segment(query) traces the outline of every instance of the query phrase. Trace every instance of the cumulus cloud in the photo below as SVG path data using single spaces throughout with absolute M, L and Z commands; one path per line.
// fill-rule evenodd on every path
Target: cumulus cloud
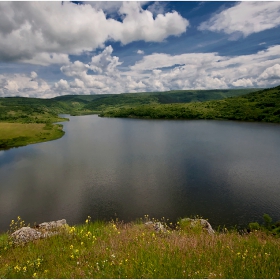
M 276 64 L 272 66 L 267 68 L 259 77 L 260 80 L 272 80 L 274 79 L 279 80 L 279 84 L 280 82 L 280 64 Z
M 252 81 L 250 80 L 252 79 L 248 79 L 242 78 L 243 79 L 238 79 L 238 80 L 233 82 L 232 85 L 238 87 L 252 87 L 253 85 Z
M 142 50 L 137 50 L 137 54 L 144 54 L 144 51 Z
M 280 25 L 280 2 L 276 1 L 269 2 L 263 1 L 255 2 L 247 1 L 243 1 L 230 8 L 227 9 L 211 17 L 208 21 L 201 23 L 198 29 L 201 30 L 209 30 L 215 32 L 223 32 L 231 35 L 230 40 L 236 40 L 242 36 L 245 37 L 249 36 L 251 34 L 259 32 L 276 27 Z
M 254 54 L 238 56 L 222 56 L 215 53 L 191 53 L 171 56 L 170 54 L 157 53 L 145 56 L 139 61 L 129 68 L 134 72 L 141 73 L 143 81 L 151 91 L 160 88 L 165 90 L 174 89 L 200 89 L 219 88 L 242 87 L 256 87 L 265 86 L 269 87 L 280 83 L 279 76 L 279 66 L 280 58 L 278 54 L 280 53 L 280 46 L 278 45 Z
M 60 79 L 60 81 L 54 84 L 54 87 L 59 90 L 68 90 L 69 88 L 69 86 L 67 81 L 63 79 Z
M 102 73 L 115 73 L 116 69 L 117 66 L 122 64 L 122 62 L 119 62 L 119 58 L 111 55 L 113 51 L 113 49 L 111 45 L 107 47 L 106 47 L 102 53 L 93 57 L 92 58 L 89 68 L 95 72 Z
M 238 56 L 222 56 L 216 53 L 189 53 L 177 55 L 172 55 L 161 53 L 156 53 L 144 56 L 138 61 L 129 67 L 124 67 L 120 68 L 121 63 L 118 57 L 113 55 L 113 48 L 110 46 L 106 47 L 102 52 L 90 58 L 87 63 L 76 61 L 63 66 L 59 69 L 68 79 L 61 79 L 52 85 L 48 84 L 37 76 L 35 71 L 28 75 L 0 75 L 0 96 L 8 95 L 13 96 L 17 95 L 37 97 L 51 97 L 59 95 L 72 94 L 94 94 L 153 91 L 165 91 L 175 89 L 216 89 L 242 87 L 272 87 L 280 84 L 280 45 L 276 45 L 265 50 L 253 54 Z
M 159 2 L 157 1 L 152 4 L 148 6 L 147 10 L 148 10 L 154 14 L 154 15 L 163 14 L 165 12 L 166 6 L 167 4 L 164 2 Z
M 47 65 L 55 63 L 62 64 L 69 62 L 68 54 L 80 54 L 85 51 L 92 51 L 99 47 L 104 47 L 104 43 L 109 40 L 119 41 L 124 44 L 139 40 L 143 40 L 147 42 L 160 42 L 172 35 L 178 36 L 185 32 L 189 24 L 188 20 L 185 19 L 175 11 L 164 14 L 158 14 L 155 19 L 150 11 L 142 9 L 140 3 L 136 2 L 123 2 L 121 5 L 117 4 L 118 12 L 122 19 L 121 21 L 108 17 L 102 9 L 105 5 L 99 4 L 99 9 L 97 6 L 87 4 L 81 5 L 77 5 L 71 2 L 64 2 L 62 6 L 60 2 L 15 2 L 0 2 L 0 60 L 5 61 L 18 61 L 36 64 Z
M 33 79 L 37 78 L 37 76 L 38 76 L 36 72 L 32 71 L 30 77 Z
M 21 74 L 5 75 L 0 75 L 0 97 L 11 96 L 35 97 L 54 97 L 56 94 L 51 89 L 47 82 L 39 78 L 36 72 L 31 72 L 30 75 Z

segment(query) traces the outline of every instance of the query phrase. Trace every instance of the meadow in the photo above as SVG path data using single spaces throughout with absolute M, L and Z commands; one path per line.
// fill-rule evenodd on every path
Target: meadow
M 58 235 L 30 242 L 24 245 L 15 246 L 6 234 L 0 236 L 0 278 L 123 278 L 211 278 L 279 278 L 280 248 L 279 238 L 260 228 L 241 234 L 234 230 L 221 229 L 210 235 L 199 226 L 191 228 L 189 223 L 180 219 L 175 225 L 163 218 L 160 223 L 165 224 L 166 232 L 156 232 L 153 227 L 144 224 L 149 219 L 146 215 L 144 218 L 134 222 L 125 224 L 117 220 L 109 222 L 91 222 L 89 216 L 84 224 L 76 226 L 68 226 Z M 24 225 L 23 221 L 19 218 L 11 223 L 11 228 L 15 229 L 15 225 Z
M 64 132 L 61 124 L 54 124 L 48 123 L 50 124 L 34 123 L 16 123 L 0 122 L 0 132 L 1 130 L 0 139 L 0 149 L 9 149 L 7 148 L 22 146 L 30 144 L 48 141 L 57 139 L 63 136 Z

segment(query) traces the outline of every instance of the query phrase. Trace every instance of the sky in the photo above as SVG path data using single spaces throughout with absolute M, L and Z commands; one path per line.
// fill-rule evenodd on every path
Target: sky
M 90 2 L 48 2 L 38 1 L 28 2 L 0 1 L 0 97 L 15 96 L 50 98 L 61 95 L 78 94 L 116 94 L 130 92 L 164 91 L 182 89 L 219 89 L 252 87 L 256 88 L 273 87 L 280 84 L 280 1 L 234 2 L 193 1 L 135 2 L 102 1 Z

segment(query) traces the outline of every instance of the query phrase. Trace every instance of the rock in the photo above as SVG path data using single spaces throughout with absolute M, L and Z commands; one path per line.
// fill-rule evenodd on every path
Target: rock
M 36 226 L 36 229 L 35 229 L 28 227 L 23 227 L 11 234 L 11 236 L 10 236 L 15 244 L 23 244 L 41 238 L 46 238 L 60 233 L 60 231 L 62 228 L 67 226 L 66 220 L 62 218 L 62 220 L 47 222 L 42 223 Z
M 40 229 L 44 229 L 47 230 L 59 228 L 59 227 L 64 226 L 67 224 L 65 219 L 62 219 L 62 220 L 47 222 L 42 223 L 38 225 L 39 230 Z
M 154 225 L 154 229 L 158 232 L 166 232 L 166 230 L 164 226 L 159 222 L 156 222 Z
M 198 225 L 201 225 L 203 229 L 208 231 L 209 234 L 214 234 L 215 232 L 212 228 L 212 227 L 208 221 L 204 219 L 196 219 L 184 218 L 186 219 L 182 219 L 182 221 L 189 221 L 190 223 L 190 227 L 194 227 Z
M 154 228 L 156 232 L 165 232 L 167 231 L 163 224 L 162 224 L 159 222 L 153 223 L 155 222 L 149 221 L 145 223 L 145 225 L 151 228 Z
M 22 228 L 18 230 L 11 234 L 11 238 L 13 239 L 14 243 L 18 244 L 19 243 L 24 243 L 41 238 L 42 234 L 38 231 L 29 227 L 22 227 Z

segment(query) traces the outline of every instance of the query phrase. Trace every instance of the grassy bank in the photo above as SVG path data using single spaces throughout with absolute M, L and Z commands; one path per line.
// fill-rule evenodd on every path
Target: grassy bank
M 225 231 L 211 235 L 198 227 L 190 228 L 188 223 L 181 221 L 174 225 L 166 225 L 172 227 L 166 232 L 156 232 L 152 227 L 140 222 L 126 224 L 115 222 L 108 223 L 96 222 L 91 223 L 88 219 L 83 225 L 70 227 L 60 235 L 32 242 L 22 246 L 14 247 L 7 241 L 7 235 L 0 236 L 0 278 L 7 278 L 280 278 L 279 270 L 280 256 L 279 252 L 280 246 L 280 239 L 268 234 L 261 230 L 253 231 L 249 234 L 241 235 L 234 231 Z
M 8 149 L 12 147 L 24 146 L 30 144 L 48 141 L 57 139 L 63 136 L 64 132 L 62 129 L 62 125 L 58 124 L 54 124 L 48 123 L 50 124 L 34 123 L 12 123 L 0 122 L 0 132 L 1 130 L 0 139 L 0 149 Z

